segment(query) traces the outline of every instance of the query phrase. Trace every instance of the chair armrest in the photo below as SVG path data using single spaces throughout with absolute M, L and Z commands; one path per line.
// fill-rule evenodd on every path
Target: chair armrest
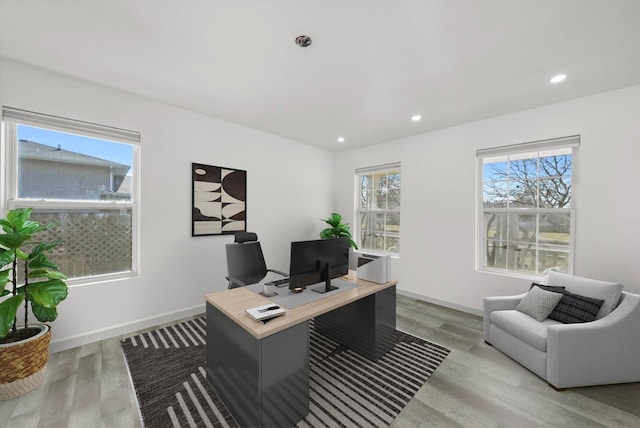
M 289 277 L 289 274 L 279 270 L 273 269 L 267 269 L 267 271 L 273 272 L 280 275 L 284 277 Z
M 243 287 L 247 285 L 242 281 L 241 280 L 231 276 L 226 276 L 228 277 L 224 277 L 229 281 L 228 289 L 236 288 L 239 287 Z
M 483 302 L 483 333 L 485 342 L 490 343 L 489 331 L 490 323 L 490 316 L 491 312 L 501 310 L 510 310 L 515 309 L 519 302 L 527 293 L 513 296 L 500 296 L 484 297 Z
M 640 381 L 640 360 L 637 355 L 640 348 L 640 295 L 624 293 L 624 297 L 616 309 L 603 318 L 589 323 L 558 325 L 549 326 L 547 336 L 547 381 L 558 389 L 571 387 L 615 383 L 636 382 Z

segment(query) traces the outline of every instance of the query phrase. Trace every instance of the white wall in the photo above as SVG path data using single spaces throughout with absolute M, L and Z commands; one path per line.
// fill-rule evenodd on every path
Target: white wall
M 205 310 L 204 294 L 225 289 L 226 261 L 223 245 L 234 240 L 229 236 L 191 237 L 191 162 L 248 170 L 248 230 L 257 232 L 262 244 L 268 266 L 288 270 L 290 240 L 315 239 L 323 225 L 318 219 L 328 215 L 335 205 L 332 177 L 334 154 L 278 137 L 129 94 L 0 58 L 0 104 L 12 107 L 133 130 L 141 132 L 140 261 L 140 277 L 127 280 L 71 287 L 69 297 L 59 307 L 59 318 L 53 324 L 52 351 L 58 350 Z
M 398 161 L 402 162 L 402 256 L 392 264 L 402 292 L 474 312 L 481 310 L 483 296 L 513 294 L 525 291 L 531 281 L 475 271 L 476 203 L 476 149 L 581 134 L 579 166 L 580 191 L 577 218 L 575 274 L 622 282 L 627 290 L 640 293 L 640 275 L 637 269 L 640 215 L 636 187 L 640 182 L 640 125 L 636 124 L 640 106 L 640 86 L 468 124 L 357 150 L 334 154 L 274 136 L 122 92 L 0 58 L 0 104 L 8 106 L 134 130 L 142 133 L 140 277 L 128 280 L 72 287 L 68 299 L 60 305 L 60 316 L 54 324 L 52 351 L 203 311 L 203 294 L 226 288 L 224 244 L 232 241 L 231 236 L 190 237 L 190 163 L 197 162 L 248 170 L 248 228 L 260 235 L 268 265 L 287 269 L 291 240 L 315 238 L 323 225 L 317 220 L 336 210 L 349 219 L 353 206 L 355 168 Z
M 640 213 L 637 188 L 640 179 L 640 86 L 625 89 L 476 122 L 339 154 L 336 171 L 338 210 L 344 214 L 353 212 L 354 172 L 356 168 L 398 161 L 402 162 L 401 258 L 394 261 L 394 276 L 400 280 L 399 287 L 401 291 L 450 306 L 477 312 L 481 309 L 483 296 L 516 294 L 527 290 L 532 281 L 476 271 L 476 149 L 527 142 L 579 134 L 581 138 L 578 172 L 580 187 L 577 210 L 575 274 L 623 283 L 626 290 L 640 293 L 640 276 L 638 250 L 640 239 Z

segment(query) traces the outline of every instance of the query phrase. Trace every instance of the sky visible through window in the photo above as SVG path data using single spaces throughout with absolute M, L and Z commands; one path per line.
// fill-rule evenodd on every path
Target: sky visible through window
M 133 146 L 129 144 L 119 143 L 111 141 L 71 134 L 23 125 L 18 125 L 18 140 L 26 140 L 50 146 L 56 148 L 60 145 L 61 149 L 99 158 L 130 166 L 132 166 L 133 156 Z

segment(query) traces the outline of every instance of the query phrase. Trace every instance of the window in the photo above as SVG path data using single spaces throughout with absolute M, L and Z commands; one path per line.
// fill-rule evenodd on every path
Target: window
M 64 243 L 54 249 L 51 258 L 70 279 L 70 283 L 91 280 L 130 276 L 137 271 L 137 164 L 140 136 L 135 132 L 24 111 L 4 107 L 3 111 L 5 168 L 7 172 L 5 185 L 6 209 L 33 207 L 32 219 L 43 224 L 55 223 L 56 227 L 46 230 L 44 240 L 60 239 Z
M 573 261 L 575 206 L 577 192 L 576 165 L 579 136 L 478 151 L 480 211 L 478 222 L 479 237 L 478 260 L 480 269 L 508 272 L 525 275 L 541 276 L 545 269 L 554 267 L 565 273 L 573 274 Z
M 400 254 L 400 208 L 401 186 L 401 169 L 399 163 L 369 168 L 365 168 L 356 170 L 358 189 L 356 207 L 356 215 L 357 221 L 355 234 L 361 250 L 368 250 L 374 252 L 378 252 Z

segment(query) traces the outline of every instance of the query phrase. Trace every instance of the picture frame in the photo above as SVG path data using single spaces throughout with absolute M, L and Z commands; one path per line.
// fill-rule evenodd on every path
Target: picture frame
M 192 236 L 227 235 L 246 230 L 246 185 L 247 171 L 232 168 L 215 166 L 198 163 L 192 163 Z

